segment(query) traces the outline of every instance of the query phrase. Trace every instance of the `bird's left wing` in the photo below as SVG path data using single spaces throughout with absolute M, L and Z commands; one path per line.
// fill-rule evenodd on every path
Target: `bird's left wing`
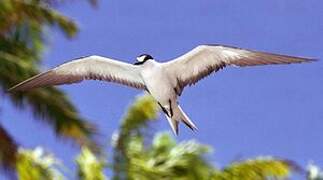
M 182 90 L 185 86 L 194 84 L 201 79 L 212 73 L 217 71 L 229 65 L 240 66 L 240 67 L 249 66 L 263 65 L 274 64 L 282 64 L 299 63 L 311 61 L 314 59 L 288 56 L 256 51 L 247 50 L 234 47 L 219 45 L 200 45 L 187 53 L 171 61 L 164 63 L 165 69 L 167 70 L 171 77 L 177 77 L 177 88 L 180 94 Z
M 114 82 L 136 88 L 141 89 L 145 89 L 145 85 L 141 78 L 140 73 L 140 67 L 136 66 L 130 64 L 99 56 L 88 56 L 71 61 L 63 64 L 57 67 L 46 72 L 42 73 L 24 81 L 9 89 L 9 91 L 22 91 L 30 89 L 44 86 L 66 84 L 77 83 L 88 79 L 105 81 Z

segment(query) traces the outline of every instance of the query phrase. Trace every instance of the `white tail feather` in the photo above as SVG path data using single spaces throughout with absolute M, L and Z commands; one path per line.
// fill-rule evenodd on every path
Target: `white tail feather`
M 180 121 L 182 122 L 188 127 L 192 130 L 197 130 L 197 127 L 195 125 L 189 118 L 181 108 L 179 105 L 178 105 L 173 108 L 173 116 L 169 118 L 167 114 L 165 114 L 168 121 L 175 135 L 178 135 L 179 130 L 178 129 L 178 125 Z
M 198 128 L 196 126 L 190 119 L 182 109 L 179 104 L 178 107 L 177 105 L 179 111 L 180 111 L 181 118 L 180 120 L 187 126 L 192 130 L 195 131 L 193 130 L 198 130 Z
M 174 134 L 177 135 L 178 135 L 178 121 L 175 120 L 169 117 L 168 116 L 167 114 L 166 117 L 171 127 Z

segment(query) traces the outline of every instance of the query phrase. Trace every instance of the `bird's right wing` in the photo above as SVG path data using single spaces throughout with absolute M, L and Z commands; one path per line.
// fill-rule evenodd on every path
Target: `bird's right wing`
M 204 77 L 225 67 L 230 65 L 242 67 L 249 66 L 265 65 L 274 64 L 284 64 L 297 63 L 308 62 L 313 61 L 313 59 L 283 55 L 250 50 L 227 46 L 221 45 L 200 45 L 195 48 L 187 53 L 171 61 L 164 63 L 165 68 L 171 76 L 176 78 L 177 82 L 177 91 L 179 95 L 185 86 L 194 84 Z
M 140 75 L 140 67 L 130 64 L 99 56 L 88 56 L 71 61 L 63 64 L 55 68 L 48 71 L 35 76 L 20 83 L 9 89 L 9 91 L 22 91 L 34 88 L 46 86 L 76 83 L 80 82 L 84 80 L 101 80 L 105 81 L 114 82 L 136 88 L 141 89 L 145 89 L 145 85 Z

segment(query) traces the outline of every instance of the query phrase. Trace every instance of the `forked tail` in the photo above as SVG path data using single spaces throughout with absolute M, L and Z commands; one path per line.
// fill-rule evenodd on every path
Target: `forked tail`
M 179 122 L 182 122 L 193 131 L 197 130 L 197 128 L 193 122 L 192 122 L 179 105 L 178 105 L 173 108 L 173 116 L 171 117 L 169 117 L 166 113 L 166 117 L 174 133 L 174 134 L 178 135 L 179 130 L 178 127 Z

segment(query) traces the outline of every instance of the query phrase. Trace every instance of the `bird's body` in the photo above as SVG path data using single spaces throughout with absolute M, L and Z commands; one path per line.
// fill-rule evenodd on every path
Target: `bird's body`
M 175 100 L 176 96 L 176 95 L 172 87 L 174 84 L 171 79 L 168 75 L 161 63 L 154 61 L 156 60 L 152 60 L 147 62 L 142 66 L 141 75 L 141 76 L 146 86 L 147 90 L 158 102 L 164 106 L 168 106 L 169 100 L 170 99 Z
M 197 129 L 195 125 L 192 123 L 181 109 L 177 101 L 178 94 L 176 93 L 177 79 L 172 78 L 171 75 L 167 71 L 167 67 L 162 63 L 157 62 L 154 60 L 150 60 L 143 64 L 141 71 L 141 76 L 146 86 L 146 91 L 151 94 L 158 103 L 161 108 L 164 112 L 173 130 L 177 135 L 178 131 L 178 124 L 181 120 L 192 129 Z
M 275 64 L 285 64 L 307 62 L 312 61 L 312 59 L 288 56 L 255 51 L 220 45 L 200 45 L 191 51 L 173 60 L 162 63 L 155 61 L 150 55 L 144 54 L 137 57 L 137 61 L 134 65 L 99 56 L 92 56 L 81 58 L 75 60 L 61 65 L 53 69 L 35 76 L 13 87 L 8 91 L 19 90 L 26 90 L 43 86 L 75 83 L 88 79 L 115 82 L 135 88 L 145 90 L 153 96 L 163 111 L 172 128 L 174 133 L 178 135 L 178 123 L 182 122 L 193 130 L 197 129 L 193 122 L 192 122 L 179 105 L 177 99 L 183 91 L 184 87 L 192 85 L 201 79 L 227 66 L 231 65 L 243 67 L 248 66 Z

